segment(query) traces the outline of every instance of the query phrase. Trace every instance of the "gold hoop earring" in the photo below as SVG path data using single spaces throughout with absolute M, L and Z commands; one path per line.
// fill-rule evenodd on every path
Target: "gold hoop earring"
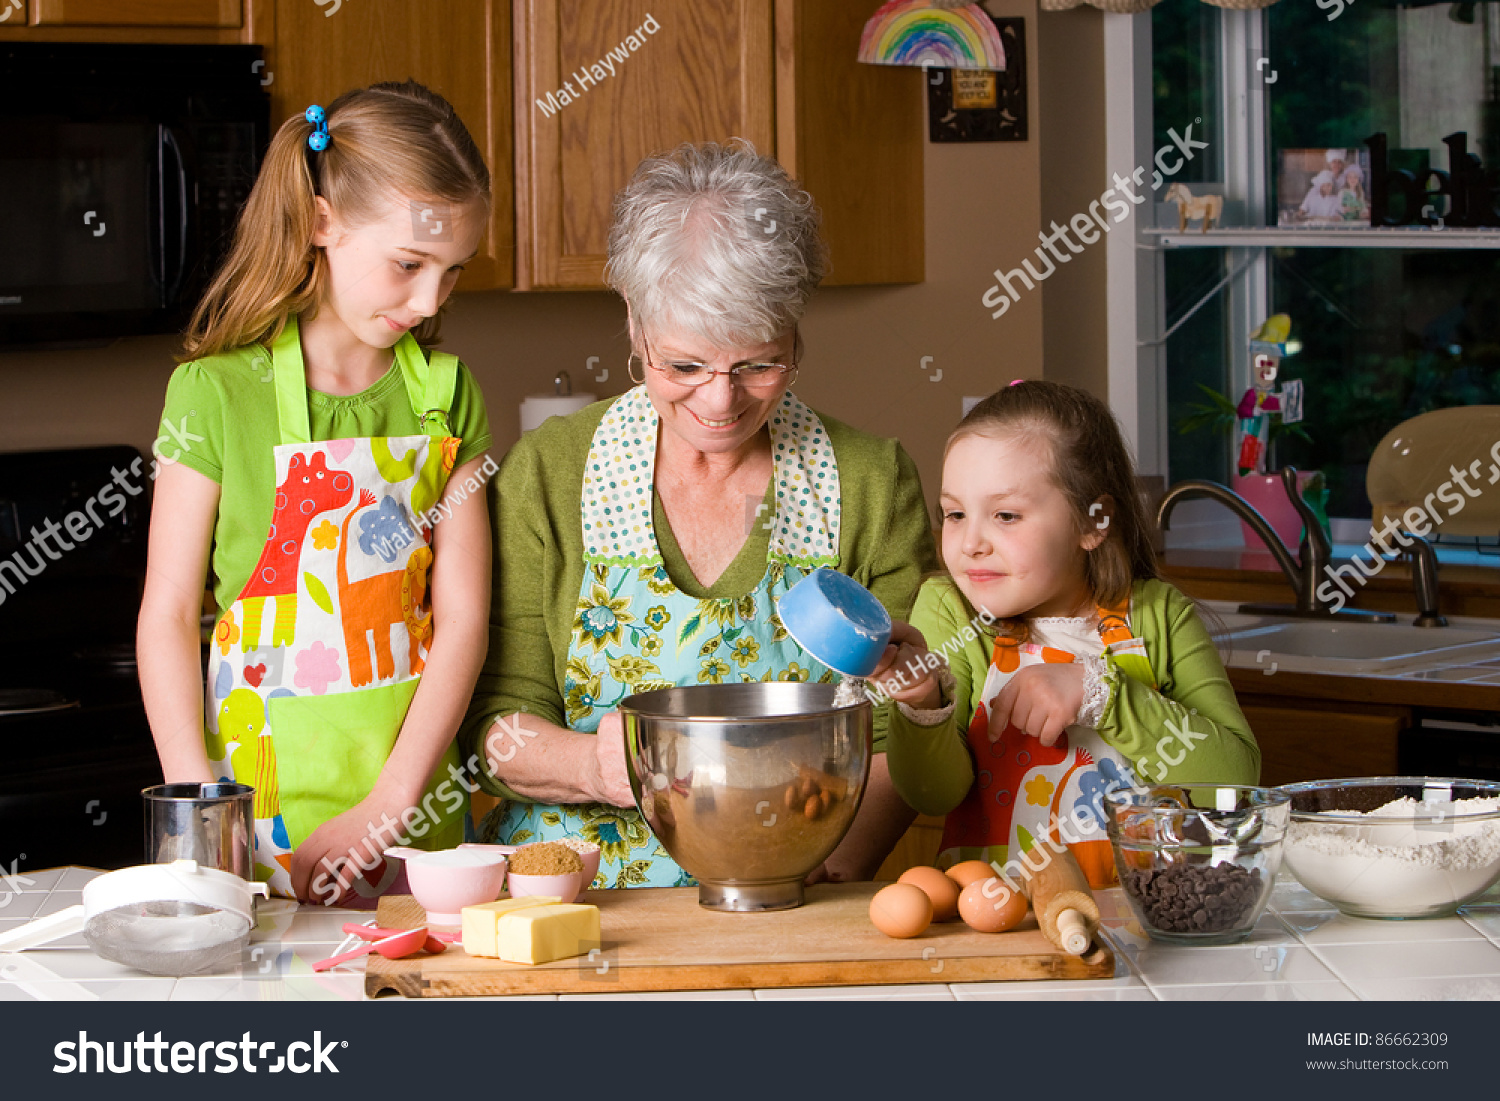
M 638 354 L 633 352 L 627 356 L 627 375 L 633 383 L 639 385 L 644 383 L 644 366 L 642 369 L 642 373 L 641 377 L 637 378 L 634 370 L 635 361 L 640 358 Z

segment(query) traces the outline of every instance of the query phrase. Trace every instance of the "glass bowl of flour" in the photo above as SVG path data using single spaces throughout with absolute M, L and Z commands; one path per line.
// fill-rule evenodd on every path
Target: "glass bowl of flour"
M 1285 838 L 1284 862 L 1306 888 L 1349 915 L 1380 919 L 1404 919 L 1446 916 L 1484 893 L 1500 879 L 1500 782 L 1428 777 L 1370 777 L 1289 784 L 1279 789 L 1291 797 L 1291 823 Z

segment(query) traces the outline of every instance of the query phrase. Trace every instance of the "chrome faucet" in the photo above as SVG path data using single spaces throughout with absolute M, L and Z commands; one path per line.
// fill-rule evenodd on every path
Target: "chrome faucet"
M 1262 514 L 1246 500 L 1222 484 L 1205 480 L 1188 480 L 1172 486 L 1163 497 L 1158 507 L 1157 522 L 1162 532 L 1168 529 L 1170 515 L 1179 501 L 1200 497 L 1215 500 L 1234 512 L 1256 532 L 1276 560 L 1296 596 L 1296 604 L 1247 603 L 1239 607 L 1239 613 L 1250 615 L 1292 615 L 1313 618 L 1337 617 L 1367 621 L 1394 622 L 1395 614 L 1347 607 L 1336 612 L 1319 598 L 1317 590 L 1331 560 L 1331 546 L 1319 519 L 1298 493 L 1296 468 L 1284 467 L 1279 473 L 1290 500 L 1303 521 L 1303 534 L 1296 559 Z
M 1396 537 L 1409 543 L 1405 549 L 1397 552 L 1396 561 L 1410 560 L 1414 592 L 1418 613 L 1413 622 L 1413 626 L 1425 628 L 1447 626 L 1448 621 L 1439 611 L 1438 561 L 1435 550 L 1429 540 L 1412 532 L 1400 531 Z

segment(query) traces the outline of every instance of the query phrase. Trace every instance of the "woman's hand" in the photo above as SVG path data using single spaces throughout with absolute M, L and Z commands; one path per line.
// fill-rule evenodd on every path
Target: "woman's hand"
M 925 671 L 928 652 L 922 633 L 907 623 L 897 620 L 893 624 L 891 639 L 885 650 L 880 663 L 868 679 L 876 684 L 890 698 L 918 709 L 931 709 L 940 706 L 940 692 L 938 682 L 931 672 Z M 924 669 L 922 676 L 914 679 L 912 669 Z
M 1084 672 L 1080 663 L 1033 664 L 1017 671 L 996 696 L 990 710 L 988 738 L 992 742 L 998 741 L 1009 725 L 1014 725 L 1028 735 L 1038 738 L 1043 746 L 1052 746 L 1068 726 L 1074 723 L 1083 700 Z
M 594 736 L 594 754 L 586 788 L 597 801 L 623 807 L 635 806 L 625 762 L 625 743 L 622 719 L 618 711 L 611 711 L 602 718 Z

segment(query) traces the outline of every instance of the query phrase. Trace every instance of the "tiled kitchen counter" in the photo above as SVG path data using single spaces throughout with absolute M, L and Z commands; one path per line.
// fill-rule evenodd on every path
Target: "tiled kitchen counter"
M 1284 873 L 1252 938 L 1241 945 L 1187 948 L 1149 942 L 1136 928 L 1119 889 L 1099 893 L 1106 934 L 1117 956 L 1116 977 L 1108 980 L 949 984 L 907 986 L 738 990 L 687 993 L 542 996 L 541 1000 L 674 999 L 1088 1000 L 1093 1001 L 1212 1000 L 1500 1000 L 1500 885 L 1458 917 L 1405 922 L 1381 922 L 1344 917 Z M 367 913 L 275 902 L 264 904 L 243 968 L 237 974 L 176 979 L 152 977 L 95 957 L 79 940 L 0 957 L 0 1001 L 56 1000 L 193 1001 L 355 1001 L 364 999 L 362 961 L 324 974 L 313 974 L 310 964 L 331 954 L 343 939 L 344 922 L 371 920 Z M 70 868 L 28 874 L 20 892 L 9 892 L 0 906 L 0 932 L 81 901 L 81 886 L 99 872 Z

